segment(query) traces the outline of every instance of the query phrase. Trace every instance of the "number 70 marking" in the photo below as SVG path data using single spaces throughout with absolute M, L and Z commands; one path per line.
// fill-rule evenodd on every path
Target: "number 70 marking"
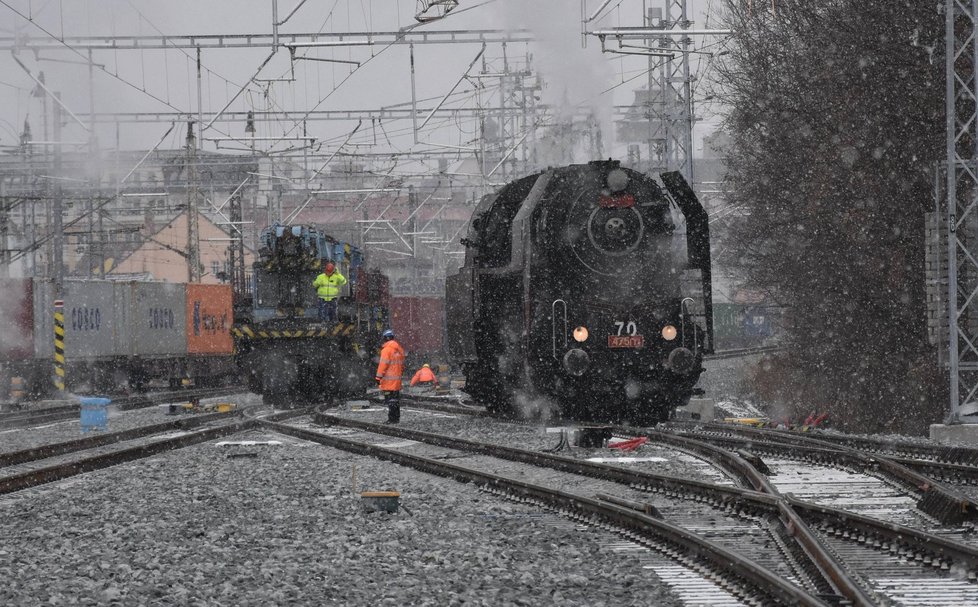
M 614 323 L 617 328 L 617 335 L 619 336 L 623 335 L 623 330 L 626 335 L 633 336 L 637 334 L 637 324 L 633 321 L 628 321 L 627 323 L 624 321 L 614 321 Z

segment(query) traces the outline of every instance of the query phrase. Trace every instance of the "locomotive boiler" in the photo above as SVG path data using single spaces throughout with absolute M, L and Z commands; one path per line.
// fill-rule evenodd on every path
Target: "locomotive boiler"
M 667 419 L 673 410 L 689 401 L 702 370 L 702 356 L 712 350 L 709 231 L 706 213 L 680 172 L 660 175 L 671 200 L 654 179 L 608 160 L 554 168 L 511 182 L 482 200 L 472 216 L 466 239 L 466 259 L 458 274 L 447 277 L 446 290 L 449 351 L 465 373 L 465 390 L 494 411 L 516 415 L 555 414 L 584 419 L 654 423 Z

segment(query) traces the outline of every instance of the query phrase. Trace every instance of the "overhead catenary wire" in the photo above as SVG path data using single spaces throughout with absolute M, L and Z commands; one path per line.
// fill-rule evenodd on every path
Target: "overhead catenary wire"
M 77 55 L 88 62 L 88 56 L 66 42 L 63 36 L 60 38 L 56 35 L 36 22 L 30 15 L 26 15 L 11 5 L 8 0 L 0 0 L 0 4 L 6 7 L 11 11 L 38 29 L 46 35 L 60 44 L 66 49 Z M 93 69 L 97 69 L 122 83 L 127 86 L 140 92 L 158 102 L 177 111 L 183 111 L 176 106 L 156 95 L 150 92 L 144 87 L 140 87 L 119 75 L 117 62 L 115 74 L 104 65 L 100 64 L 92 64 Z M 219 129 L 214 129 L 223 134 Z

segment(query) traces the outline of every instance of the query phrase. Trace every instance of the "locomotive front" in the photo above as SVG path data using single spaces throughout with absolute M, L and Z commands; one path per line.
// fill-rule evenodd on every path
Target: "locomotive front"
M 535 253 L 528 262 L 534 279 L 530 282 L 529 361 L 534 384 L 556 395 L 564 410 L 577 417 L 655 422 L 666 418 L 673 407 L 686 403 L 701 372 L 704 333 L 693 319 L 694 300 L 683 297 L 682 282 L 685 267 L 674 238 L 675 226 L 669 202 L 655 181 L 611 162 L 598 162 L 554 175 L 536 214 Z
M 609 160 L 555 168 L 511 182 L 479 203 L 465 239 L 466 261 L 457 274 L 447 277 L 446 292 L 449 349 L 466 374 L 466 390 L 495 411 L 531 415 L 545 406 L 579 418 L 616 419 L 652 423 L 666 418 L 674 408 L 687 403 L 701 372 L 702 354 L 709 349 L 709 241 L 706 214 L 679 173 L 661 175 L 686 223 L 686 254 L 685 259 L 669 201 L 656 181 Z M 702 285 L 698 292 L 688 286 L 698 281 Z
M 252 391 L 262 394 L 265 404 L 288 406 L 322 400 L 324 395 L 361 394 L 374 382 L 369 355 L 380 341 L 380 334 L 387 321 L 387 278 L 377 272 L 367 271 L 363 254 L 357 247 L 330 237 L 314 226 L 289 226 L 275 224 L 262 231 L 259 258 L 253 266 L 253 297 L 242 297 L 235 315 L 236 361 Z M 327 321 L 320 318 L 317 293 L 313 284 L 325 261 L 333 262 L 337 271 L 347 279 L 346 284 L 337 290 L 335 318 Z

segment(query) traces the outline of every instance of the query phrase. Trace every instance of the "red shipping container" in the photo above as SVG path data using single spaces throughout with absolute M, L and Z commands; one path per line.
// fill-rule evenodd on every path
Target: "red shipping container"
M 33 334 L 33 289 L 32 280 L 27 278 L 0 279 L 0 362 L 9 362 L 33 358 L 34 351 Z M 53 342 L 53 334 L 47 337 Z
M 231 329 L 233 324 L 232 291 L 230 286 L 201 284 L 187 284 L 186 309 L 187 346 L 189 354 L 231 354 L 233 347 Z
M 422 297 L 398 296 L 391 298 L 390 310 L 391 314 L 391 324 L 399 342 L 409 354 L 434 354 L 444 352 L 445 332 L 444 299 L 437 297 Z

